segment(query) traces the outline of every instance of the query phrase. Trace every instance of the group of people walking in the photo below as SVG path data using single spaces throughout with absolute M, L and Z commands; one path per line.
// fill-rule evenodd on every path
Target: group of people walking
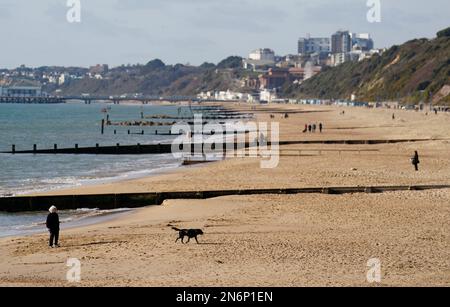
M 321 134 L 323 131 L 323 129 L 324 127 L 322 123 L 319 123 L 318 125 L 314 123 L 315 124 L 305 124 L 305 129 L 304 127 L 303 133 L 308 133 L 306 132 L 312 133 L 316 133 L 316 132 L 318 129 Z

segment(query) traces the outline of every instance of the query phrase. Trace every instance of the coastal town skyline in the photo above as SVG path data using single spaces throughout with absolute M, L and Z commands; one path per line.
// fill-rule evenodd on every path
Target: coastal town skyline
M 0 32 L 2 36 L 17 37 L 14 44 L 5 45 L 0 67 L 9 69 L 24 65 L 33 67 L 44 66 L 78 66 L 83 67 L 103 63 L 113 66 L 124 64 L 146 63 L 149 59 L 158 58 L 169 64 L 179 63 L 197 65 L 207 62 L 216 63 L 230 55 L 246 56 L 252 49 L 270 47 L 279 55 L 297 54 L 297 40 L 309 34 L 313 37 L 329 37 L 338 30 L 348 30 L 360 33 L 371 33 L 377 48 L 385 48 L 418 37 L 432 38 L 437 30 L 446 26 L 448 2 L 437 0 L 426 3 L 406 1 L 381 1 L 381 22 L 369 23 L 366 17 L 369 8 L 366 1 L 350 0 L 345 2 L 317 1 L 311 2 L 287 0 L 276 4 L 266 1 L 229 1 L 225 3 L 218 1 L 194 1 L 187 3 L 179 1 L 143 3 L 139 1 L 107 2 L 100 0 L 86 2 L 81 1 L 81 23 L 69 23 L 66 19 L 68 8 L 64 0 L 47 0 L 36 3 L 2 0 L 0 4 Z M 35 52 L 29 57 L 30 45 Z M 27 24 L 33 24 L 33 29 L 28 28 Z M 27 22 L 17 23 L 17 19 Z

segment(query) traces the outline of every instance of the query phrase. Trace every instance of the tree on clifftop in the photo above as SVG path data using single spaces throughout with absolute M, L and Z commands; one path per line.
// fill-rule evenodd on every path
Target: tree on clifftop
M 438 32 L 437 35 L 438 38 L 445 37 L 450 37 L 450 27 L 448 28 L 447 28 Z
M 203 69 L 213 69 L 217 66 L 216 65 L 212 63 L 204 62 L 201 66 L 200 64 L 200 68 Z
M 217 67 L 221 69 L 225 69 L 229 68 L 233 69 L 242 67 L 242 57 L 236 56 L 231 56 L 221 61 L 217 66 Z
M 164 62 L 159 59 L 155 59 L 147 63 L 144 67 L 143 71 L 144 73 L 148 73 L 154 70 L 160 70 L 166 68 L 166 64 L 164 64 Z

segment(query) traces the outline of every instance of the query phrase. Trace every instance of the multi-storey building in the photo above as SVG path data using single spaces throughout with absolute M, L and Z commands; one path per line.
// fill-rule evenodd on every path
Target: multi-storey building
M 298 41 L 298 53 L 304 55 L 309 55 L 315 53 L 329 53 L 331 50 L 331 45 L 330 38 L 300 38 Z
M 339 31 L 332 35 L 331 42 L 331 51 L 333 54 L 340 53 L 347 53 L 351 51 L 352 49 L 352 41 L 351 34 L 347 31 Z

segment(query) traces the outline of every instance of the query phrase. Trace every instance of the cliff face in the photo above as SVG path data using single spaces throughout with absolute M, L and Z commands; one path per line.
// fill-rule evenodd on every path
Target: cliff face
M 361 62 L 353 63 L 345 63 L 337 67 L 324 69 L 321 73 L 299 85 L 292 85 L 286 89 L 286 94 L 293 97 L 344 98 L 348 98 L 354 93 L 359 100 L 368 100 L 372 101 L 390 99 L 398 99 L 404 102 L 430 101 L 432 99 L 434 103 L 449 103 L 449 93 L 446 89 L 450 84 L 450 38 L 443 30 L 439 37 L 432 40 L 424 39 L 418 39 L 410 41 L 400 46 L 394 46 L 381 55 L 377 55 Z
M 243 59 L 236 57 L 231 57 L 221 62 L 217 65 L 206 63 L 200 66 L 188 66 L 179 64 L 175 65 L 166 65 L 159 60 L 154 60 L 145 65 L 138 65 L 130 67 L 120 67 L 110 71 L 104 79 L 99 80 L 95 79 L 85 78 L 78 80 L 71 80 L 59 88 L 64 95 L 87 93 L 102 95 L 117 95 L 137 93 L 148 95 L 177 96 L 193 96 L 203 91 L 218 90 L 238 90 L 240 87 L 239 77 L 240 69 L 235 67 L 237 62 L 241 63 Z M 56 88 L 48 87 L 47 92 L 53 92 Z
M 226 89 L 228 85 L 227 81 L 220 72 L 216 74 L 214 71 L 205 71 L 195 68 L 185 68 L 174 70 L 154 71 L 140 75 L 131 75 L 124 73 L 118 73 L 101 80 L 91 79 L 72 80 L 60 88 L 63 94 L 73 94 L 88 93 L 102 95 L 121 95 L 127 93 L 142 93 L 148 95 L 194 95 L 203 90 L 207 90 L 215 86 Z

